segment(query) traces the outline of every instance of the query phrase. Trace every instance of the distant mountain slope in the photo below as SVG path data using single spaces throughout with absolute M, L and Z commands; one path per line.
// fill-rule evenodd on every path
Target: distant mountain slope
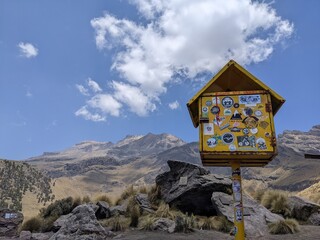
M 57 178 L 64 177 L 75 178 L 80 181 L 89 189 L 104 191 L 126 186 L 128 184 L 134 184 L 153 183 L 155 176 L 167 169 L 167 160 L 172 159 L 180 160 L 201 165 L 198 149 L 198 143 L 186 143 L 182 140 L 170 134 L 160 134 L 158 135 L 150 133 L 144 136 L 128 136 L 117 143 L 105 142 L 105 143 L 89 141 L 80 143 L 70 148 L 60 152 L 52 153 L 46 153 L 40 156 L 28 159 L 27 162 L 41 169 L 46 170 L 51 177 Z M 243 169 L 243 177 L 249 180 L 262 181 L 269 186 L 286 190 L 299 191 L 319 181 L 320 161 L 316 160 L 304 159 L 304 153 L 309 153 L 320 154 L 320 125 L 316 125 L 309 132 L 293 131 L 286 131 L 278 136 L 278 141 L 279 155 L 269 164 L 263 168 L 251 168 Z M 230 168 L 211 168 L 211 172 L 226 174 L 230 174 Z

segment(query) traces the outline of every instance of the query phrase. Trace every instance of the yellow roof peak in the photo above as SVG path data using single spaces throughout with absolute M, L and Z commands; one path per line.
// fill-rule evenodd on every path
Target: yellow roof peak
M 204 87 L 191 98 L 187 104 L 188 109 L 194 126 L 197 127 L 199 124 L 199 116 L 198 101 L 201 96 L 206 93 L 224 92 L 235 91 L 243 91 L 264 90 L 269 92 L 271 96 L 272 108 L 274 116 L 285 101 L 282 97 L 266 85 L 237 63 L 233 60 L 230 60 Z

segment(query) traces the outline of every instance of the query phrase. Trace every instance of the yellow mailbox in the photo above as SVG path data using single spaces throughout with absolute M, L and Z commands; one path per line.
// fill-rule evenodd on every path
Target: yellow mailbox
M 275 131 L 273 117 L 281 106 L 285 101 L 284 99 L 239 65 L 235 61 L 231 60 L 188 102 L 187 106 L 194 126 L 199 128 L 199 147 L 201 159 L 204 166 L 230 166 L 231 161 L 237 161 L 242 166 L 264 166 L 276 156 L 277 152 Z

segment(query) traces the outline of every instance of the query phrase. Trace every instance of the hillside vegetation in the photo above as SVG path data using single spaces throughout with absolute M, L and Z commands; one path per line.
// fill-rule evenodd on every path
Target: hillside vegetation
M 51 201 L 56 197 L 52 194 L 51 183 L 51 179 L 38 170 L 26 163 L 4 160 L 0 160 L 0 208 L 8 208 L 20 211 L 22 211 L 22 198 L 28 191 L 33 193 L 36 197 L 38 203 L 46 204 L 47 202 Z

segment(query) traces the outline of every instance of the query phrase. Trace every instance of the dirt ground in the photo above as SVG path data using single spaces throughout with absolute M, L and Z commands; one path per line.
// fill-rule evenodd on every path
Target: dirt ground
M 160 231 L 152 232 L 135 230 L 131 230 L 123 233 L 120 233 L 112 239 L 123 240 L 183 240 L 204 240 L 208 239 L 213 240 L 211 239 L 222 240 L 232 240 L 235 238 L 227 234 L 214 231 L 198 230 L 192 233 L 187 234 L 181 233 L 173 233 L 171 234 L 163 232 L 158 232 Z M 300 232 L 295 234 L 279 235 L 272 235 L 260 237 L 249 237 L 245 240 L 255 240 L 259 239 L 268 240 L 320 240 L 320 226 L 315 226 L 303 225 Z

